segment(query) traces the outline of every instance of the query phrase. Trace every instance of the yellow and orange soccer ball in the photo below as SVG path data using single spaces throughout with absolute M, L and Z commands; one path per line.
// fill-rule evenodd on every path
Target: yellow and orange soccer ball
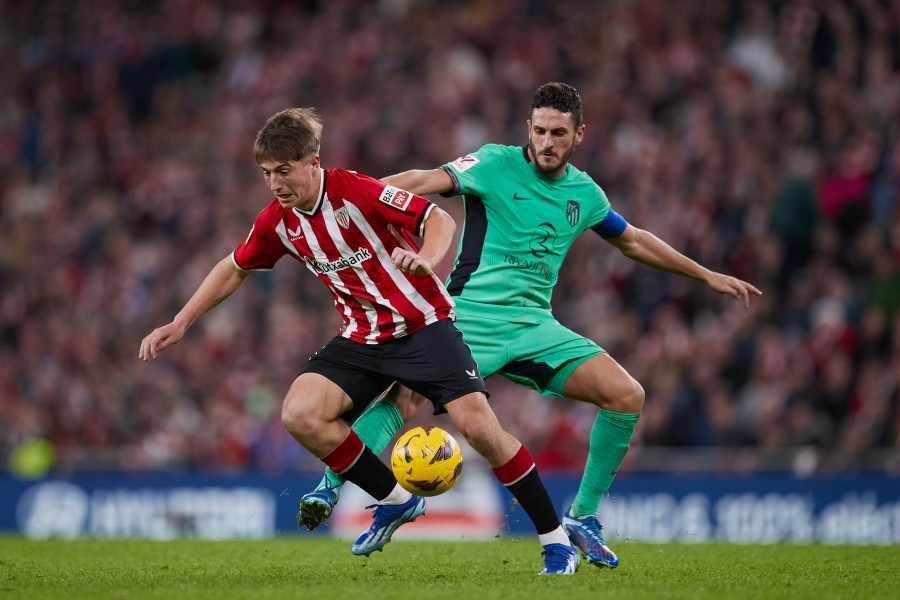
M 391 466 L 395 477 L 402 487 L 414 494 L 421 496 L 433 496 L 441 494 L 451 489 L 458 479 L 462 469 L 462 454 L 456 440 L 446 431 L 437 427 L 424 426 L 411 429 L 402 435 L 395 444 L 391 454 Z

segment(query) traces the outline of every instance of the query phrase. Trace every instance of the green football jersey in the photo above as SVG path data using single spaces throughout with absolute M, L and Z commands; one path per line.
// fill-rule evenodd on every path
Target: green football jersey
M 565 256 L 577 236 L 606 217 L 611 206 L 604 192 L 589 176 L 570 164 L 564 177 L 553 179 L 540 174 L 532 165 L 524 147 L 487 144 L 476 152 L 446 164 L 443 168 L 454 181 L 454 192 L 463 196 L 465 207 L 465 221 L 453 269 L 446 286 L 457 303 L 458 310 L 479 310 L 507 321 L 534 323 L 550 316 L 552 291 Z

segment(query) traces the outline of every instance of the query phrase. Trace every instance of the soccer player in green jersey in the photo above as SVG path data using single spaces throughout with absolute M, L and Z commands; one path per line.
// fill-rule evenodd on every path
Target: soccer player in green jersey
M 484 377 L 497 373 L 530 389 L 596 404 L 600 408 L 590 435 L 590 447 L 584 474 L 573 503 L 561 521 L 572 542 L 581 549 L 589 563 L 616 568 L 619 559 L 605 544 L 596 512 L 627 451 L 643 405 L 644 388 L 606 352 L 590 340 L 562 326 L 551 313 L 551 294 L 565 255 L 577 236 L 589 228 L 627 257 L 654 268 L 701 281 L 717 292 L 731 295 L 749 307 L 750 294 L 762 295 L 755 286 L 730 276 L 710 271 L 677 251 L 651 233 L 629 224 L 613 210 L 603 190 L 587 175 L 568 163 L 585 133 L 579 92 L 562 82 L 541 85 L 533 97 L 528 125 L 528 143 L 524 148 L 491 144 L 434 170 L 412 170 L 385 178 L 386 183 L 417 194 L 463 195 L 465 206 L 464 230 L 447 287 L 456 304 L 457 324 Z M 352 427 L 370 448 L 383 450 L 404 421 L 425 401 L 399 387 L 387 398 L 381 398 Z M 341 480 L 328 472 L 318 488 L 302 498 L 299 522 L 311 529 L 327 519 L 338 497 Z

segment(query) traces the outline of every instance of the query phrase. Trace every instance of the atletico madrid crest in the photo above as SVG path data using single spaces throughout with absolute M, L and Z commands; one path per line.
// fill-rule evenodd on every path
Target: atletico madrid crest
M 580 207 L 579 203 L 573 200 L 569 200 L 567 204 L 566 215 L 568 221 L 573 228 L 578 222 L 580 218 Z

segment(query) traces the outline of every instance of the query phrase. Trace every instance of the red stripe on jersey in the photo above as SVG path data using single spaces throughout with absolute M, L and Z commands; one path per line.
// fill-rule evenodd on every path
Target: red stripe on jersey
M 286 253 L 304 264 L 331 289 L 335 305 L 343 319 L 342 336 L 364 343 L 381 343 L 410 333 L 440 319 L 452 317 L 452 300 L 440 281 L 434 276 L 407 275 L 395 268 L 390 257 L 393 249 L 403 242 L 392 234 L 392 229 L 406 232 L 421 229 L 423 220 L 434 205 L 420 196 L 411 195 L 402 202 L 386 202 L 380 199 L 385 187 L 380 180 L 339 169 L 323 171 L 323 190 L 313 211 L 307 212 L 282 208 L 277 199 L 260 212 L 249 235 L 233 252 L 233 261 L 242 269 L 269 269 Z

